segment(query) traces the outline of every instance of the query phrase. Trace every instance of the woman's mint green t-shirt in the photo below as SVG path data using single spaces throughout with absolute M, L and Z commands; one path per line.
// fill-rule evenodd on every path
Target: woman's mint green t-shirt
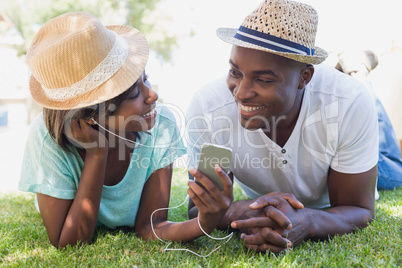
M 113 186 L 103 186 L 97 225 L 104 225 L 110 228 L 121 226 L 134 227 L 143 188 L 147 180 L 154 171 L 170 165 L 176 159 L 185 154 L 186 150 L 183 144 L 180 133 L 172 113 L 167 108 L 158 106 L 155 126 L 148 133 L 141 133 L 141 137 L 135 146 L 128 169 L 123 179 L 117 184 Z M 45 125 L 42 114 L 32 124 L 25 149 L 19 185 L 19 190 L 24 191 L 43 194 L 62 199 L 74 199 L 76 194 L 84 163 L 75 147 L 69 152 L 63 151 L 51 137 Z M 158 193 L 154 193 L 157 199 Z

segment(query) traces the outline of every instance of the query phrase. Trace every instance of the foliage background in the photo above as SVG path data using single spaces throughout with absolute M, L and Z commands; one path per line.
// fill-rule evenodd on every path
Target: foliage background
M 120 24 L 129 25 L 138 29 L 146 35 L 151 49 L 156 51 L 161 60 L 168 61 L 171 59 L 171 53 L 173 49 L 177 44 L 178 38 L 173 32 L 167 30 L 172 21 L 172 18 L 160 12 L 157 7 L 161 0 L 56 0 L 31 0 L 27 1 L 15 0 L 5 0 L 4 10 L 13 23 L 21 34 L 25 42 L 19 48 L 19 54 L 24 55 L 33 38 L 35 33 L 41 25 L 53 18 L 67 12 L 76 11 L 84 11 L 92 13 L 100 19 L 106 25 Z

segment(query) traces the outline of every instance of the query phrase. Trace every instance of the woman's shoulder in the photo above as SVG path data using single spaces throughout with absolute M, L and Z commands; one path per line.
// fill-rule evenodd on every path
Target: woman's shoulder
M 47 132 L 46 126 L 43 117 L 43 113 L 39 113 L 32 122 L 30 128 L 31 131 L 34 131 Z
M 42 142 L 47 141 L 51 142 L 51 140 L 52 140 L 48 131 L 45 124 L 42 113 L 39 113 L 33 121 L 30 126 L 28 138 L 28 141 L 31 142 L 44 143 Z
M 151 143 L 156 144 L 165 144 L 165 145 L 169 144 L 174 140 L 181 140 L 180 123 L 184 123 L 184 115 L 180 115 L 180 110 L 176 110 L 174 105 L 159 103 L 157 105 L 157 113 L 158 111 L 157 119 L 155 125 L 149 132 L 149 134 L 146 140 Z M 145 139 L 142 141 L 145 142 Z M 145 136 L 142 137 L 145 138 Z
M 48 130 L 44 121 L 43 114 L 39 113 L 32 123 L 30 127 L 29 133 L 26 146 L 28 148 L 36 148 L 33 150 L 42 153 L 48 153 L 52 152 L 53 155 L 63 155 L 67 153 L 61 148 L 51 136 Z
M 157 103 L 157 120 L 154 129 L 161 129 L 159 128 L 166 129 L 166 128 L 173 129 L 178 128 L 178 121 L 181 121 L 183 117 L 184 119 L 184 115 L 181 111 L 180 108 L 172 104 Z

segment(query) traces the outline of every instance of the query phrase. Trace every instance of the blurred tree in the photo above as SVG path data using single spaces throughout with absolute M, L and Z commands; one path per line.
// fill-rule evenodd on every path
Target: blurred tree
M 157 52 L 165 61 L 169 61 L 171 58 L 171 51 L 176 46 L 178 41 L 176 36 L 167 30 L 167 26 L 172 18 L 168 17 L 157 10 L 157 4 L 162 0 L 125 0 L 128 7 L 127 24 L 132 26 L 137 25 L 137 28 L 145 34 L 151 48 Z M 117 2 L 120 0 L 110 0 Z
M 150 49 L 154 50 L 159 57 L 165 61 L 170 61 L 173 48 L 177 45 L 178 40 L 177 36 L 166 30 L 166 26 L 172 18 L 158 15 L 156 17 L 158 3 L 163 0 L 63 0 L 5 0 L 5 9 L 4 11 L 14 24 L 25 41 L 24 45 L 18 47 L 19 55 L 25 54 L 36 32 L 41 25 L 53 18 L 64 13 L 72 11 L 86 11 L 96 15 L 105 25 L 122 24 L 129 25 L 138 29 L 145 34 L 149 43 Z

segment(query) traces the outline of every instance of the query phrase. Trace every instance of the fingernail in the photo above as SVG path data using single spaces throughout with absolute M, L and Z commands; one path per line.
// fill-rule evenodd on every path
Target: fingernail
M 292 229 L 292 227 L 293 227 L 291 223 L 287 226 L 287 229 Z
M 292 247 L 292 243 L 289 239 L 287 242 L 287 247 L 290 248 Z
M 232 228 L 237 228 L 237 226 L 235 222 L 232 222 L 231 225 Z
M 221 168 L 218 164 L 215 164 L 215 169 L 219 172 L 221 172 L 222 169 Z
M 248 206 L 250 207 L 254 207 L 258 205 L 258 203 L 257 202 L 253 202 L 253 203 Z

